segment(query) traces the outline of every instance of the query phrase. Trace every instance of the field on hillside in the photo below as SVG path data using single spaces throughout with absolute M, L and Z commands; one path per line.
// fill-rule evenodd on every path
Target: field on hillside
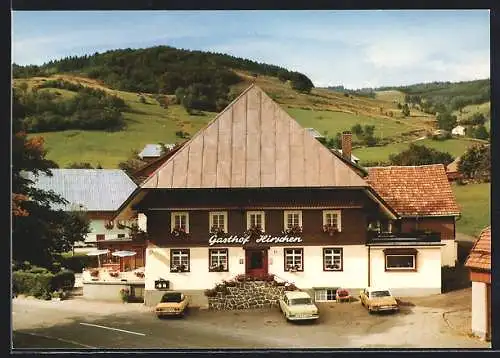
M 490 128 L 490 124 L 491 120 L 489 119 L 491 115 L 491 104 L 489 101 L 478 105 L 469 105 L 463 108 L 461 113 L 458 111 L 454 111 L 453 114 L 457 116 L 458 121 L 459 121 L 470 118 L 473 114 L 477 113 L 481 113 L 488 119 L 485 124 L 485 126 L 488 130 L 489 132 Z
M 410 125 L 407 121 L 384 118 L 371 117 L 363 115 L 335 111 L 315 111 L 296 108 L 286 108 L 284 109 L 304 127 L 313 127 L 322 134 L 326 132 L 329 137 L 334 137 L 337 132 L 341 132 L 345 130 L 350 130 L 355 124 L 366 125 L 375 125 L 375 136 L 383 138 L 386 137 L 394 137 L 415 130 L 415 126 Z
M 383 91 L 376 91 L 376 98 L 384 101 L 391 102 L 395 102 L 404 103 L 405 95 L 403 92 L 396 90 L 387 90 Z
M 366 147 L 353 149 L 353 154 L 360 158 L 360 164 L 376 161 L 389 161 L 389 154 L 396 154 L 409 148 L 409 142 L 404 143 L 396 143 L 381 147 Z M 450 153 L 454 157 L 460 156 L 466 151 L 468 147 L 479 142 L 463 138 L 457 139 L 453 138 L 445 141 L 438 141 L 430 139 L 419 140 L 414 142 L 416 144 L 423 145 L 441 151 Z
M 452 189 L 456 197 L 458 203 L 461 208 L 462 217 L 456 222 L 456 231 L 462 233 L 474 236 L 478 235 L 482 229 L 491 223 L 491 195 L 490 193 L 491 187 L 490 183 L 483 183 L 479 184 L 473 184 L 461 185 L 453 184 Z
M 167 143 L 181 142 L 185 140 L 176 136 L 174 132 L 182 130 L 192 135 L 204 126 L 208 121 L 214 117 L 216 113 L 204 112 L 200 115 L 189 115 L 181 105 L 171 105 L 166 109 L 162 108 L 153 98 L 146 96 L 146 104 L 140 103 L 138 94 L 120 91 L 110 91 L 114 94 L 124 99 L 130 107 L 129 111 L 124 113 L 124 117 L 127 123 L 127 130 L 114 132 L 98 131 L 71 130 L 56 132 L 34 133 L 29 136 L 36 136 L 40 135 L 44 137 L 48 151 L 47 157 L 64 167 L 73 162 L 88 162 L 95 166 L 99 164 L 105 168 L 116 168 L 119 162 L 128 158 L 133 150 L 141 150 L 145 144 L 162 142 Z M 45 91 L 60 92 L 65 91 L 58 89 L 44 89 Z M 97 83 L 94 88 L 101 88 Z

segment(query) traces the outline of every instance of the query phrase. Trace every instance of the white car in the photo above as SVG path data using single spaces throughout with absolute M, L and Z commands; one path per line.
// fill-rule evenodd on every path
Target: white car
M 319 318 L 319 311 L 317 306 L 313 303 L 311 298 L 309 294 L 305 292 L 299 291 L 286 291 L 282 297 L 279 301 L 280 309 L 284 315 L 287 320 L 315 320 Z

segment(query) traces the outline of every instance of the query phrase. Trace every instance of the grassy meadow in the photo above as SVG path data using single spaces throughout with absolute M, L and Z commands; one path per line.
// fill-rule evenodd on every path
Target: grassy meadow
M 452 189 L 456 197 L 458 203 L 461 209 L 462 216 L 456 223 L 456 231 L 473 236 L 477 236 L 484 227 L 490 225 L 491 221 L 491 187 L 490 183 L 481 183 L 479 184 L 471 184 L 463 185 L 453 184 Z
M 391 154 L 396 154 L 409 148 L 410 142 L 401 142 L 399 143 L 394 143 L 386 146 L 374 147 L 366 147 L 353 149 L 353 154 L 360 158 L 360 163 L 378 161 L 388 161 Z M 464 138 L 453 138 L 442 141 L 438 141 L 430 139 L 425 139 L 413 142 L 416 144 L 422 145 L 441 151 L 450 153 L 454 158 L 461 155 L 472 145 L 478 143 L 477 141 Z

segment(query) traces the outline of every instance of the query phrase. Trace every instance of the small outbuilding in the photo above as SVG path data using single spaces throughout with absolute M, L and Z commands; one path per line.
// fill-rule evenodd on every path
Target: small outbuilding
M 468 257 L 465 266 L 469 268 L 470 272 L 470 278 L 472 282 L 472 333 L 477 336 L 485 340 L 490 340 L 491 334 L 491 225 L 481 232 Z
M 462 126 L 463 125 L 459 125 L 455 127 L 454 127 L 451 132 L 453 136 L 454 135 L 461 136 L 465 136 L 466 132 L 466 127 Z

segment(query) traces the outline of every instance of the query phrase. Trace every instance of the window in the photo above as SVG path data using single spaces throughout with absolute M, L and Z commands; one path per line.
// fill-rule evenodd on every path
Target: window
M 171 232 L 175 229 L 179 229 L 185 231 L 187 234 L 189 231 L 189 214 L 186 212 L 172 212 L 171 215 Z
M 96 234 L 96 241 L 100 241 L 105 240 L 105 235 L 103 234 Z
M 265 215 L 264 211 L 250 211 L 248 212 L 247 213 L 247 229 L 249 229 L 252 227 L 258 227 L 262 229 L 262 231 L 265 231 Z
M 341 211 L 339 210 L 324 210 L 323 213 L 323 226 L 333 228 L 340 232 L 341 230 Z
M 228 249 L 209 249 L 209 271 L 212 272 L 225 272 L 229 271 L 228 268 Z
M 190 249 L 170 249 L 170 272 L 190 272 Z
M 336 294 L 337 288 L 326 288 L 322 289 L 316 289 L 315 292 L 315 301 L 321 302 L 322 301 L 335 301 L 336 299 Z
M 323 271 L 343 271 L 343 248 L 323 248 Z
M 209 217 L 209 231 L 211 232 L 214 230 L 222 230 L 223 232 L 227 232 L 227 212 L 210 212 Z
M 294 270 L 299 271 L 303 271 L 303 249 L 299 249 L 295 248 L 291 249 L 286 248 L 288 249 L 284 249 L 284 270 L 287 271 Z
M 409 254 L 405 255 L 401 254 L 385 254 L 385 267 L 386 271 L 396 270 L 415 270 L 416 268 L 415 262 L 416 256 L 413 254 Z
M 289 229 L 299 226 L 297 227 L 302 227 L 302 211 L 284 211 L 284 230 Z
M 125 238 L 125 234 L 117 234 L 117 238 Z

